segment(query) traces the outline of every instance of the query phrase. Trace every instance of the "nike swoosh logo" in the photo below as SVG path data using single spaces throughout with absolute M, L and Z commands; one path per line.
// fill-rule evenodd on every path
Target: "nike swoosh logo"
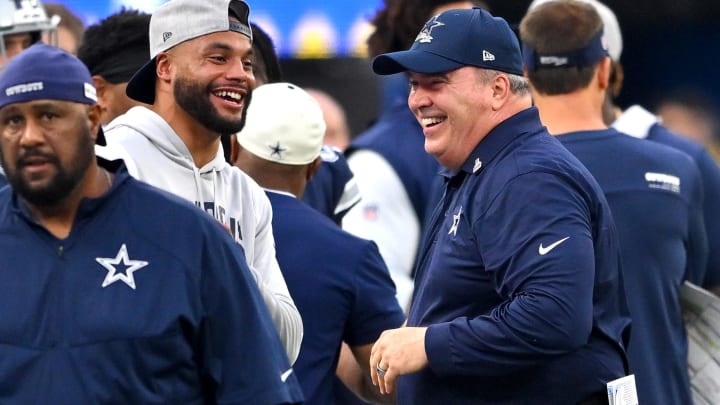
M 569 239 L 569 236 L 564 238 L 553 243 L 546 247 L 544 247 L 542 243 L 539 245 L 538 252 L 541 255 L 545 255 L 548 253 L 556 247 L 568 239 Z
M 289 369 L 283 373 L 282 373 L 280 377 L 282 382 L 284 383 L 293 372 L 293 369 L 291 368 Z

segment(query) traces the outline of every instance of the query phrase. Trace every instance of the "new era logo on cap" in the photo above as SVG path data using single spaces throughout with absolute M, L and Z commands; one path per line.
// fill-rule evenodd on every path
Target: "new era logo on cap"
M 486 50 L 483 50 L 483 61 L 493 61 L 495 60 L 495 56 L 491 53 Z
M 167 42 L 172 36 L 173 35 L 172 32 L 163 32 L 162 36 L 163 38 L 163 42 Z

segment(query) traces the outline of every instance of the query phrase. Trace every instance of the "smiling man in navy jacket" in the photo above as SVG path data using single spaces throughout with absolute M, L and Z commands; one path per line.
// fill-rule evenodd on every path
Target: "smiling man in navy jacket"
M 415 281 L 416 287 L 406 327 L 385 331 L 373 348 L 371 359 L 373 379 L 384 393 L 397 389 L 399 404 L 506 404 L 545 403 L 550 404 L 607 403 L 606 383 L 627 373 L 625 349 L 630 322 L 623 293 L 617 236 L 608 205 L 597 183 L 577 159 L 546 131 L 531 103 L 527 82 L 523 77 L 519 42 L 505 21 L 479 9 L 445 11 L 427 22 L 410 50 L 382 55 L 374 59 L 373 68 L 379 74 L 408 72 L 411 89 L 407 103 L 424 130 L 426 150 L 446 168 L 445 195 L 432 216 L 428 234 L 421 245 Z

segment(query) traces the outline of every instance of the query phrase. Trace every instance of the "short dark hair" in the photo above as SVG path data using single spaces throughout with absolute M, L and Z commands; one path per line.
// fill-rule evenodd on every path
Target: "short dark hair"
M 602 20 L 593 6 L 583 2 L 572 0 L 558 0 L 542 4 L 528 12 L 520 24 L 520 35 L 522 42 L 540 54 L 561 54 L 581 49 L 589 44 L 603 27 Z M 550 95 L 565 94 L 588 86 L 597 68 L 598 62 L 591 66 L 579 67 L 574 66 L 562 67 L 540 67 L 528 70 L 527 75 L 531 84 L 539 93 Z
M 127 64 L 127 72 L 134 72 L 150 59 L 149 54 L 149 31 L 150 15 L 133 9 L 122 8 L 119 12 L 111 15 L 86 30 L 84 40 L 78 51 L 78 58 L 84 62 L 93 75 L 97 74 L 103 76 L 103 63 L 115 57 L 121 52 L 132 52 L 134 57 L 123 58 L 122 63 Z M 125 73 L 120 81 L 126 81 L 130 78 Z
M 265 74 L 267 78 L 267 83 L 273 83 L 282 81 L 282 73 L 279 61 L 274 44 L 270 36 L 260 27 L 255 23 L 250 22 L 250 26 L 253 34 L 253 48 L 255 48 L 259 54 L 255 58 L 261 58 L 265 67 Z
M 406 50 L 411 47 L 415 39 L 427 20 L 432 16 L 430 15 L 435 8 L 451 3 L 457 2 L 459 0 L 384 0 L 384 7 L 378 10 L 370 22 L 375 28 L 368 38 L 367 43 L 370 56 L 375 56 L 385 53 Z M 471 0 L 474 5 L 487 9 L 487 5 L 482 0 Z

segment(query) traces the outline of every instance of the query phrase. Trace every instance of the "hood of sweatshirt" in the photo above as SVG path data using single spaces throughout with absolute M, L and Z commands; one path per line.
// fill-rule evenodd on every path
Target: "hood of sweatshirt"
M 183 141 L 163 118 L 153 111 L 143 106 L 136 106 L 119 116 L 107 125 L 105 131 L 110 132 L 114 127 L 121 126 L 129 127 L 141 134 L 157 147 L 160 152 L 175 163 L 192 170 L 198 170 L 200 174 L 223 170 L 227 165 L 224 156 L 224 152 L 220 143 L 215 157 L 201 168 L 197 168 L 189 150 Z

